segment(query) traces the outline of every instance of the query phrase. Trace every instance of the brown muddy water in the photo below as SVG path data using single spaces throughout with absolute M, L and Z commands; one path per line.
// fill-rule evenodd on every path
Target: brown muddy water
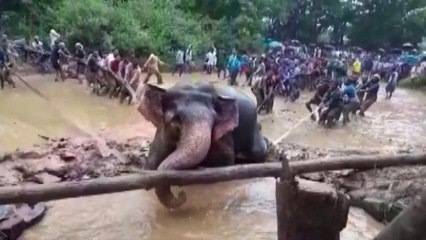
M 157 240 L 180 239 L 184 240 L 237 239 L 276 239 L 276 223 L 274 189 L 274 179 L 262 179 L 260 180 L 228 182 L 213 185 L 184 187 L 189 199 L 182 209 L 171 213 L 161 206 L 152 192 L 138 191 L 48 202 L 50 209 L 42 222 L 26 231 L 22 239 L 65 240 L 70 239 L 130 239 L 150 239 Z M 91 95 L 88 89 L 72 80 L 62 83 L 54 83 L 52 76 L 31 75 L 24 78 L 48 96 L 60 110 L 57 110 L 35 95 L 21 84 L 14 90 L 8 89 L 0 92 L 0 151 L 11 151 L 17 148 L 28 148 L 43 141 L 38 135 L 53 137 L 85 135 L 74 124 L 103 136 L 119 139 L 138 137 L 152 137 L 155 129 L 138 114 L 133 106 L 121 106 L 117 101 Z M 410 146 L 414 147 L 426 141 L 426 96 L 418 92 L 398 88 L 392 101 L 384 100 L 383 94 L 363 119 L 355 119 L 349 126 L 328 130 L 323 129 L 308 120 L 299 124 L 297 128 L 291 128 L 308 113 L 302 104 L 312 94 L 306 94 L 297 103 L 286 103 L 281 99 L 277 99 L 274 115 L 261 117 L 264 134 L 274 140 L 278 138 L 292 129 L 285 141 L 314 147 L 339 149 L 378 150 L 385 152 L 393 152 L 402 147 Z M 348 225 L 342 234 L 343 240 L 371 240 L 383 226 L 373 220 L 360 209 L 351 209 Z M 199 79 L 218 80 L 214 77 L 208 78 L 202 75 L 194 74 L 178 80 L 193 81 Z M 166 87 L 173 84 L 172 76 L 166 75 Z M 72 118 L 72 124 L 63 119 Z

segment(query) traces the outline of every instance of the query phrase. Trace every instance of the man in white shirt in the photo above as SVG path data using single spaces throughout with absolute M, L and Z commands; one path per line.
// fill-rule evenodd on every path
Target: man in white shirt
M 184 51 L 180 48 L 179 48 L 176 53 L 176 61 L 175 68 L 172 74 L 172 76 L 177 72 L 179 71 L 179 77 L 181 77 L 183 71 L 184 65 Z
M 214 57 L 213 51 L 211 49 L 206 55 L 206 62 L 207 60 L 206 66 L 207 64 L 206 70 L 207 74 L 211 74 L 213 69 Z
M 41 52 L 43 52 L 43 43 L 40 41 L 38 36 L 35 36 L 33 42 L 32 40 L 32 44 L 31 45 L 34 50 Z
M 55 45 L 55 42 L 62 36 L 53 29 L 51 29 L 49 34 L 51 42 L 51 47 L 52 51 Z

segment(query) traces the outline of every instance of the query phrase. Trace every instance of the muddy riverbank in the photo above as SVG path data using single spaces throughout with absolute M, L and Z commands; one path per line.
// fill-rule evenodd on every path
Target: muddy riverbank
M 138 137 L 121 141 L 102 139 L 106 143 L 107 148 L 96 139 L 87 137 L 54 139 L 44 136 L 38 136 L 45 140 L 44 144 L 38 145 L 27 151 L 20 150 L 0 156 L 0 186 L 40 184 L 69 181 L 82 181 L 102 177 L 111 177 L 134 173 L 143 168 L 148 152 L 150 141 L 146 138 Z M 365 171 L 347 170 L 308 174 L 303 174 L 301 178 L 327 183 L 334 186 L 349 195 L 354 206 L 363 208 L 379 221 L 390 221 L 398 212 L 390 216 L 384 216 L 386 210 L 381 207 L 389 207 L 389 204 L 395 204 L 399 207 L 404 207 L 411 203 L 416 196 L 421 192 L 426 182 L 425 173 L 426 167 L 420 166 L 416 167 L 398 167 Z M 281 143 L 273 148 L 267 161 L 272 162 L 277 160 L 278 151 L 283 151 L 290 162 L 329 158 L 339 156 L 380 154 L 380 151 L 376 151 L 321 149 L 297 144 Z M 426 150 L 409 147 L 398 150 L 398 153 L 412 153 Z M 108 149 L 114 149 L 120 154 L 119 158 Z
M 5 184 L 36 184 L 126 174 L 129 167 L 139 168 L 144 164 L 142 160 L 146 154 L 146 141 L 152 139 L 155 129 L 140 116 L 133 106 L 122 106 L 117 101 L 91 95 L 89 90 L 72 80 L 55 84 L 51 75 L 30 75 L 23 77 L 49 97 L 60 111 L 51 107 L 18 82 L 18 89 L 7 89 L 0 92 L 0 130 L 0 152 L 14 152 L 16 148 L 22 149 L 11 156 L 6 156 L 0 164 L 0 183 Z M 183 209 L 172 214 L 164 210 L 152 192 L 138 191 L 48 202 L 49 212 L 39 224 L 25 232 L 23 239 L 136 239 L 151 239 L 155 240 L 172 239 L 276 239 L 276 222 L 273 178 L 247 181 L 239 181 L 203 186 L 187 186 L 185 190 L 189 198 Z M 339 126 L 333 129 L 324 129 L 309 121 L 299 121 L 305 118 L 307 112 L 303 104 L 313 93 L 304 93 L 296 103 L 289 103 L 278 97 L 273 115 L 260 117 L 264 134 L 273 141 L 286 134 L 283 147 L 292 161 L 339 155 L 373 153 L 393 153 L 422 150 L 426 139 L 426 96 L 419 92 L 399 88 L 391 101 L 384 100 L 382 88 L 378 101 L 367 113 L 367 118 L 356 118 L 346 127 Z M 397 192 L 408 178 L 406 173 L 402 173 L 400 184 L 380 185 L 376 178 L 386 180 L 388 172 L 381 170 L 361 173 L 340 172 L 346 178 L 334 178 L 334 173 L 314 174 L 305 177 L 345 187 L 347 191 L 371 193 L 373 189 L 390 192 L 390 199 L 400 195 L 392 193 L 393 189 Z M 342 235 L 344 240 L 370 240 L 383 226 L 373 220 L 360 210 L 353 208 L 350 213 L 348 225 Z M 83 129 L 87 129 L 121 151 L 127 160 L 121 161 L 108 156 L 108 151 L 94 142 Z M 165 73 L 166 88 L 178 81 L 202 81 L 221 82 L 217 77 L 194 74 L 177 79 Z M 31 151 L 33 144 L 38 144 L 37 152 L 42 153 L 39 157 Z M 420 172 L 415 169 L 407 170 L 411 174 Z M 248 87 L 242 90 L 251 95 Z M 50 137 L 48 141 L 39 135 Z M 96 159 L 88 164 L 88 158 Z M 65 135 L 65 141 L 59 141 Z

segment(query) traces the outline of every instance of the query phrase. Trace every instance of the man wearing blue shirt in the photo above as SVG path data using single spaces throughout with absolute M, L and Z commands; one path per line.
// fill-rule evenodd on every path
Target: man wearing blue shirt
M 360 105 L 356 89 L 354 85 L 351 81 L 347 80 L 346 80 L 344 84 L 344 86 L 342 94 L 344 102 L 343 113 L 343 124 L 345 124 L 349 122 L 349 114 L 350 112 L 354 113 L 359 109 Z
M 238 57 L 236 53 L 236 51 L 234 48 L 233 53 L 229 58 L 228 63 L 228 68 L 230 75 L 230 85 L 232 86 L 236 86 L 236 80 L 238 75 L 240 71 L 241 66 L 241 62 Z

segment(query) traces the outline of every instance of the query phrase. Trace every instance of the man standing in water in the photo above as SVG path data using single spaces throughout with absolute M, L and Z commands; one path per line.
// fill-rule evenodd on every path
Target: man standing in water
M 377 100 L 377 96 L 380 86 L 379 82 L 380 80 L 380 76 L 377 74 L 375 74 L 368 85 L 366 90 L 360 90 L 367 93 L 364 101 L 362 105 L 361 104 L 361 109 L 359 115 L 361 116 L 365 116 L 365 111 L 367 111 Z
M 388 99 L 390 100 L 396 88 L 398 77 L 399 75 L 397 70 L 395 69 L 397 68 L 393 68 L 392 73 L 389 78 L 386 88 L 386 99 Z
M 163 82 L 162 76 L 159 70 L 159 66 L 157 65 L 164 65 L 165 63 L 160 60 L 159 57 L 154 54 L 151 54 L 146 62 L 143 67 L 143 69 L 146 69 L 148 74 L 146 76 L 144 80 L 144 83 L 147 84 L 153 74 L 156 75 L 157 79 L 157 83 L 160 85 L 164 83 Z

